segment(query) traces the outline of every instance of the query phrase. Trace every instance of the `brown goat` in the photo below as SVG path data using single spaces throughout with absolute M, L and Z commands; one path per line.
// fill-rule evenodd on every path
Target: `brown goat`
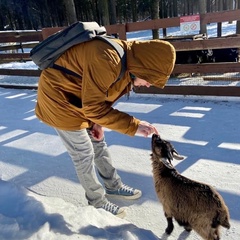
M 179 155 L 170 142 L 161 139 L 159 135 L 153 133 L 152 140 L 152 152 L 151 156 L 155 189 L 158 197 L 163 206 L 168 225 L 164 232 L 170 235 L 174 227 L 172 217 L 177 221 L 179 225 L 184 227 L 186 231 L 195 230 L 204 240 L 220 240 L 220 226 L 230 229 L 229 217 L 230 218 L 228 209 L 221 195 L 212 187 L 206 184 L 189 179 L 183 176 L 175 169 L 171 163 L 173 159 L 181 160 L 184 158 Z

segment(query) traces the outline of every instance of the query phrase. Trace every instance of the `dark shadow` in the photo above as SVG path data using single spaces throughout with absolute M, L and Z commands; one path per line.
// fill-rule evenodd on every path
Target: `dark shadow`
M 240 206 L 239 195 L 228 192 L 220 191 L 218 191 L 221 195 L 223 198 L 225 202 L 228 207 L 230 215 L 230 225 L 231 223 L 231 219 L 237 220 L 240 221 Z
M 32 235 L 37 232 L 42 228 L 44 224 L 48 223 L 51 231 L 69 236 L 74 234 L 69 228 L 69 224 L 65 221 L 62 215 L 58 214 L 50 214 L 46 213 L 43 206 L 41 202 L 32 197 L 27 195 L 27 191 L 23 188 L 18 187 L 12 183 L 0 180 L 0 214 L 4 216 L 8 221 L 8 225 L 12 226 L 9 228 L 2 228 L 0 232 L 0 238 L 2 239 L 21 240 L 28 238 Z M 11 230 L 14 225 L 19 229 L 17 236 L 15 236 L 16 232 Z
M 122 224 L 119 226 L 110 226 L 103 228 L 99 228 L 95 226 L 90 225 L 79 230 L 79 233 L 84 235 L 91 236 L 95 239 L 109 239 L 113 240 L 122 239 L 127 239 L 127 237 L 129 232 L 133 234 L 137 239 L 150 240 L 159 240 L 159 238 L 151 232 L 151 231 L 139 228 L 132 224 Z

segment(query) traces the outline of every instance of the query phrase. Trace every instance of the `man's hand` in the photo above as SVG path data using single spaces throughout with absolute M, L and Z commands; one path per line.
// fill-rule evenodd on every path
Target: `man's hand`
M 104 131 L 102 127 L 103 126 L 97 125 L 99 124 L 94 124 L 91 130 L 90 131 L 91 135 L 94 139 L 99 141 L 103 139 L 104 135 Z
M 154 134 L 159 134 L 157 130 L 154 126 L 149 123 L 145 121 L 140 121 L 138 128 L 135 135 L 139 134 L 144 136 L 146 137 L 151 134 L 156 133 Z

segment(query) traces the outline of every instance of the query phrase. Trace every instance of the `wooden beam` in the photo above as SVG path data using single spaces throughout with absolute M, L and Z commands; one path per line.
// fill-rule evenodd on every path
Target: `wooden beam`
M 31 42 L 27 43 L 17 43 L 6 45 L 0 46 L 0 51 L 4 51 L 11 50 L 27 48 L 31 48 L 35 47 L 38 43 L 39 42 Z
M 226 76 L 212 75 L 212 76 L 210 75 L 208 76 L 204 76 L 202 77 L 204 81 L 233 81 L 231 82 L 236 81 L 240 81 L 240 76 L 224 75 Z
M 11 84 L 1 84 L 0 82 L 0 86 L 1 88 L 16 89 L 24 89 L 37 90 L 38 88 L 38 86 L 28 85 Z
M 30 53 L 8 53 L 4 54 L 0 54 L 0 60 L 4 61 L 3 60 L 9 61 L 11 58 L 13 62 L 14 61 L 27 60 L 31 60 L 30 55 Z
M 173 70 L 173 73 L 225 73 L 236 72 L 240 72 L 240 63 L 238 62 L 234 63 L 236 62 L 230 63 L 231 62 L 226 62 L 224 63 L 212 63 L 194 64 L 176 64 Z
M 4 75 L 19 76 L 26 76 L 35 77 L 39 77 L 41 73 L 41 70 L 27 69 L 6 69 L 0 68 L 0 75 Z
M 25 30 L 20 31 L 20 30 L 18 31 L 0 31 L 0 43 L 15 42 L 23 42 L 38 41 L 42 41 L 42 31 L 33 31 Z
M 148 29 L 154 29 L 171 27 L 180 26 L 180 19 L 179 17 L 175 17 L 173 18 L 168 18 L 152 20 L 149 21 L 139 22 L 126 23 L 126 32 L 141 31 L 139 30 Z
M 217 38 L 191 41 L 172 41 L 168 39 L 169 42 L 175 47 L 176 51 L 183 51 L 194 50 L 211 49 L 215 49 L 234 48 L 240 48 L 240 38 L 238 35 L 237 37 L 221 38 Z
M 240 20 L 240 9 L 236 9 L 236 10 L 223 11 L 219 12 L 214 12 L 203 14 L 201 14 L 201 21 L 204 23 L 202 24 L 212 23 L 225 22 L 237 20 Z
M 43 28 L 42 31 L 42 36 L 43 40 L 50 36 L 51 35 L 65 28 L 66 27 L 53 27 L 51 28 Z
M 227 96 L 240 97 L 240 87 L 226 86 L 203 86 L 197 85 L 199 86 L 167 86 L 163 89 L 152 87 L 149 88 L 145 87 L 134 88 L 134 92 L 138 93 L 147 94 L 161 94 L 182 95 L 194 95 L 215 96 Z
M 109 25 L 105 26 L 106 30 L 107 30 L 107 34 L 111 35 L 112 34 L 118 34 L 118 37 L 123 40 L 126 40 L 127 39 L 126 34 L 126 28 L 125 24 L 118 24 L 114 25 Z

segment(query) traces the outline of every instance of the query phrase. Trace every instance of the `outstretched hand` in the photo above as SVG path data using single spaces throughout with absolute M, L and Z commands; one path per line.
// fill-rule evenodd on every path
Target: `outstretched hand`
M 154 133 L 159 135 L 158 131 L 157 130 L 154 126 L 149 123 L 145 121 L 140 121 L 138 128 L 135 135 L 139 134 L 145 136 L 143 137 L 147 137 L 149 135 Z

